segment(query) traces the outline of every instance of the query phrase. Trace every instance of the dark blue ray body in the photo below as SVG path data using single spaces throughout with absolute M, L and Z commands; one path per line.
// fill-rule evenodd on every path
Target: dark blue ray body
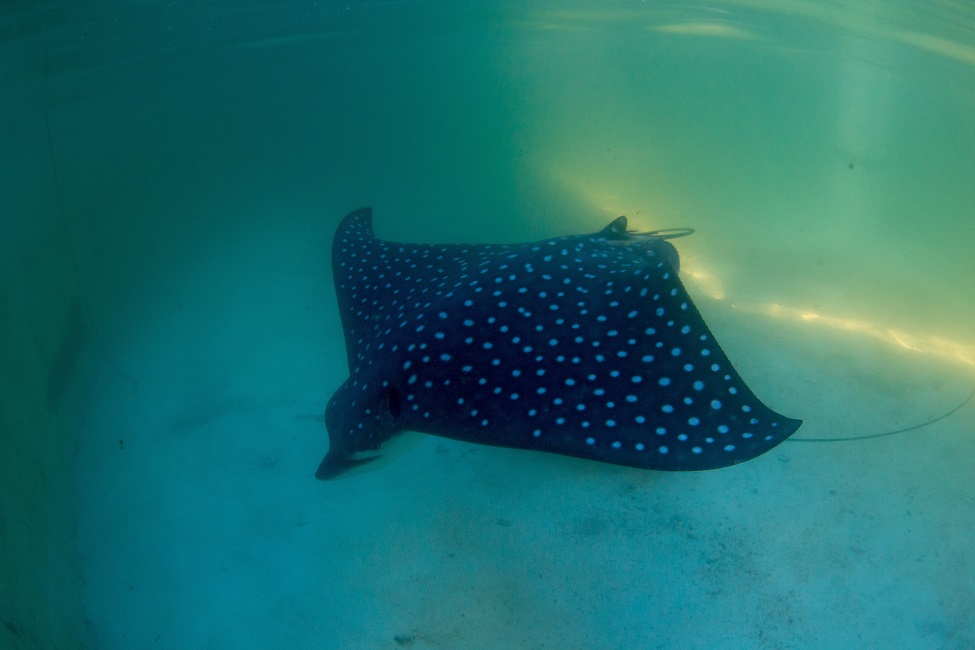
M 401 430 L 413 430 L 483 444 L 551 452 L 641 468 L 664 470 L 702 470 L 723 467 L 752 459 L 784 441 L 802 424 L 768 409 L 744 383 L 716 341 L 679 280 L 677 249 L 660 237 L 628 233 L 624 216 L 597 233 L 512 245 L 416 245 L 385 242 L 373 236 L 370 208 L 350 212 L 341 223 L 333 240 L 332 263 L 351 376 L 331 398 L 325 415 L 331 446 L 316 475 L 327 479 L 358 463 Z

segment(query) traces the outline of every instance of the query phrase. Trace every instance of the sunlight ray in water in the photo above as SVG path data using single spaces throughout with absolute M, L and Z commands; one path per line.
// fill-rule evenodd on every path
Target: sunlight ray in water
M 739 302 L 728 296 L 719 279 L 715 275 L 697 267 L 691 269 L 685 268 L 681 275 L 689 278 L 699 292 L 715 300 L 726 302 L 734 310 L 759 315 L 776 320 L 804 324 L 826 330 L 831 330 L 874 339 L 895 347 L 907 349 L 942 360 L 975 367 L 975 343 L 952 340 L 930 333 L 908 331 L 848 314 L 844 315 L 825 313 L 819 310 L 784 304 L 777 301 L 765 302 Z

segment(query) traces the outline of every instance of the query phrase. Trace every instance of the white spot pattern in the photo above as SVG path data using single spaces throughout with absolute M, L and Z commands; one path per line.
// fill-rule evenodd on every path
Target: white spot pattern
M 792 434 L 799 424 L 764 407 L 734 371 L 670 266 L 677 252 L 662 238 L 628 235 L 619 220 L 594 235 L 567 236 L 524 245 L 408 245 L 381 241 L 372 234 L 370 211 L 360 210 L 345 217 L 333 246 L 333 267 L 352 375 L 332 399 L 344 430 L 330 435 L 368 436 L 363 445 L 382 438 L 383 417 L 396 419 L 395 428 L 421 430 L 479 442 L 552 451 L 623 464 L 662 469 L 703 469 L 737 463 L 762 453 Z M 410 410 L 391 405 L 393 399 L 411 402 Z

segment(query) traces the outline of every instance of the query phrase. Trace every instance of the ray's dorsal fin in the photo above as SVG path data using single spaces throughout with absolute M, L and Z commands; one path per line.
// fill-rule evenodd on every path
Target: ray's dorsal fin
M 605 239 L 622 241 L 628 239 L 627 230 L 627 220 L 626 216 L 619 216 L 603 229 L 596 233 L 596 237 Z

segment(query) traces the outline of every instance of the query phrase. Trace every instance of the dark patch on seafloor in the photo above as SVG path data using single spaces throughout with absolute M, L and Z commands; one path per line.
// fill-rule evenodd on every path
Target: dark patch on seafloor
M 71 304 L 66 320 L 65 335 L 60 344 L 56 355 L 48 373 L 47 389 L 46 393 L 48 410 L 52 412 L 56 412 L 63 398 L 74 372 L 79 354 L 88 339 L 88 333 L 83 321 L 80 302 L 74 299 Z

